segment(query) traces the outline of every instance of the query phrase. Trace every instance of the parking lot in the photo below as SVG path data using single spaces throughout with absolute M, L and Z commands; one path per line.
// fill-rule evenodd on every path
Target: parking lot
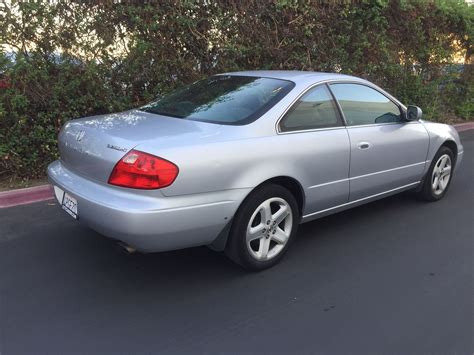
M 204 247 L 149 255 L 126 255 L 114 243 L 75 221 L 51 201 L 0 210 L 0 354 L 41 353 L 158 353 L 245 353 L 262 352 L 266 353 L 399 354 L 472 354 L 474 334 L 474 130 L 461 133 L 465 149 L 464 162 L 455 175 L 446 198 L 436 203 L 419 202 L 408 192 L 303 225 L 291 250 L 278 266 L 260 273 L 246 273 L 223 256 Z

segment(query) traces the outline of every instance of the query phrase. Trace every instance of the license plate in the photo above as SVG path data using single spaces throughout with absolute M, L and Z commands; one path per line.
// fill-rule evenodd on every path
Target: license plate
M 71 196 L 67 193 L 64 193 L 63 199 L 62 202 L 62 208 L 75 219 L 79 218 L 78 217 L 77 200 Z

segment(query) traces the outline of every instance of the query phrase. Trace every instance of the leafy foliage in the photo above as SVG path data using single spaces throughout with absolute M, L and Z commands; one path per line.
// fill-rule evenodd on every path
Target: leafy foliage
M 3 2 L 0 7 L 0 174 L 33 177 L 43 176 L 47 164 L 57 157 L 56 136 L 63 123 L 72 118 L 118 111 L 140 105 L 179 86 L 218 72 L 253 69 L 289 69 L 340 72 L 364 77 L 387 89 L 406 103 L 421 106 L 427 119 L 444 120 L 449 117 L 473 119 L 474 114 L 472 65 L 465 65 L 464 72 L 449 64 L 462 52 L 466 64 L 471 63 L 474 9 L 460 0 L 403 0 L 321 1 L 317 0 L 231 1 L 168 0 L 138 4 L 131 2 L 84 2 L 67 0 L 55 2 Z

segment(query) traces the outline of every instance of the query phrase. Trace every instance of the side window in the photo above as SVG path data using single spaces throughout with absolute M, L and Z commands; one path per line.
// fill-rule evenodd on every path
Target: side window
M 309 91 L 296 102 L 280 122 L 280 130 L 284 132 L 301 130 L 342 126 L 342 121 L 336 108 L 335 103 L 326 85 L 322 85 L 314 88 Z
M 367 86 L 358 84 L 331 84 L 330 87 L 334 95 L 341 107 L 345 117 L 348 126 L 371 124 L 384 123 L 400 122 L 402 118 L 399 107 L 381 93 Z

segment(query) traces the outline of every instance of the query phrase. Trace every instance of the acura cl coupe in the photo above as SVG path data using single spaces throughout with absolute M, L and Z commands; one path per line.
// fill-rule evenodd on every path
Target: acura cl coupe
M 48 175 L 60 205 L 70 215 L 106 236 L 119 240 L 129 250 L 153 252 L 205 245 L 227 254 L 231 259 L 248 269 L 257 270 L 268 268 L 280 260 L 294 239 L 299 224 L 413 188 L 424 200 L 437 201 L 446 194 L 455 169 L 461 162 L 463 149 L 457 132 L 450 126 L 421 120 L 422 111 L 416 106 L 406 106 L 377 86 L 360 78 L 339 74 L 291 71 L 253 71 L 220 74 L 194 83 L 140 108 L 125 112 L 72 120 L 65 124 L 59 135 L 60 159 L 48 166 Z

